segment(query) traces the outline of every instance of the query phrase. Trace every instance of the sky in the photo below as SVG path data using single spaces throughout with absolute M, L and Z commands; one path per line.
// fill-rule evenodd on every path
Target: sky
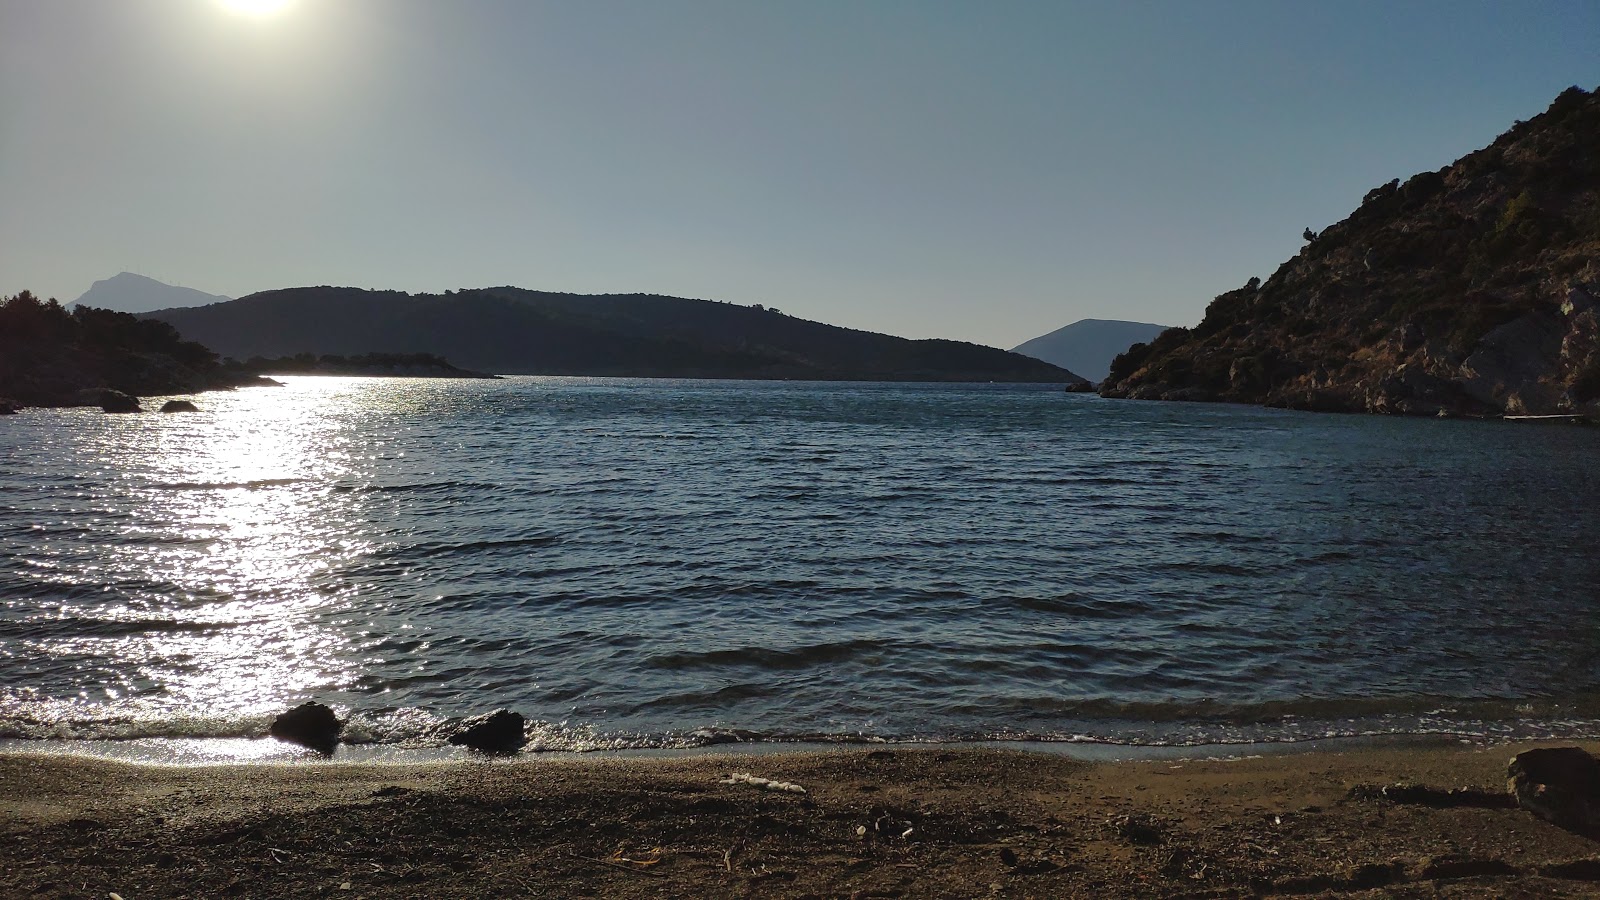
M 0 294 L 26 289 L 67 301 L 123 269 L 229 297 L 286 286 L 329 284 L 423 292 L 503 285 L 582 293 L 645 292 L 775 306 L 794 316 L 910 337 L 943 337 L 1009 347 L 1084 317 L 1194 325 L 1213 296 L 1271 272 L 1301 248 L 1301 232 L 1343 219 L 1372 186 L 1444 166 L 1544 108 L 1568 85 L 1600 86 L 1600 4 L 1593 0 L 1260 2 L 751 0 L 283 0 L 276 11 L 240 9 L 246 0 L 0 0 Z

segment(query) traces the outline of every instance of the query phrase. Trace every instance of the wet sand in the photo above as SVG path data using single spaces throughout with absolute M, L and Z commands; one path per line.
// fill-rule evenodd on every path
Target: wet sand
M 947 746 L 657 759 L 599 757 L 394 765 L 290 764 L 212 766 L 142 766 L 86 758 L 15 753 L 0 757 L 0 897 L 446 897 L 1097 897 L 1310 895 L 1432 897 L 1600 897 L 1600 842 L 1493 803 L 1439 807 L 1386 800 L 1376 788 L 1399 782 L 1503 792 L 1506 761 L 1523 746 L 1441 746 L 1368 747 L 1238 759 L 1088 763 L 1050 754 Z M 798 784 L 804 794 L 724 781 L 734 771 Z

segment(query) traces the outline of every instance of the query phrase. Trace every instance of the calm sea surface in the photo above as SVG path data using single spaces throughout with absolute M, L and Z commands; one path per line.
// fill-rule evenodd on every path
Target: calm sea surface
M 312 697 L 351 715 L 347 740 L 427 746 L 452 719 L 507 706 L 529 716 L 534 749 L 689 745 L 727 739 L 1043 739 L 1163 744 L 1422 732 L 1509 737 L 1600 733 L 1600 429 L 1305 414 L 1225 406 L 1119 402 L 1031 387 L 821 384 L 538 378 L 474 381 L 291 378 L 287 387 L 198 396 L 200 414 L 115 416 L 87 410 L 33 410 L 0 420 L 0 738 L 240 737 L 262 735 L 273 713 Z

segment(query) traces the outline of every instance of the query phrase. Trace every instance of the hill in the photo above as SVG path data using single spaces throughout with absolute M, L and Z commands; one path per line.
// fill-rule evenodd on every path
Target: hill
M 202 306 L 232 299 L 224 296 L 207 294 L 193 289 L 171 285 L 143 276 L 127 272 L 123 272 L 108 279 L 97 281 L 72 305 L 130 313 L 140 313 L 164 309 Z
M 1373 188 L 1350 216 L 1317 234 L 1307 229 L 1305 248 L 1264 282 L 1256 279 L 1213 300 L 1197 328 L 1170 330 L 1116 358 L 1102 395 L 1146 399 L 1234 401 L 1306 409 L 1428 415 L 1600 412 L 1600 97 L 1575 86 L 1559 95 L 1547 111 L 1502 133 L 1492 144 L 1443 168 Z
M 317 356 L 305 354 L 275 359 L 253 357 L 241 363 L 234 362 L 229 365 L 247 373 L 271 375 L 301 374 L 376 377 L 495 379 L 499 377 L 462 369 L 439 357 L 427 353 L 404 354 L 373 353 L 349 357 L 331 355 Z
M 1113 359 L 1136 343 L 1147 342 L 1165 330 L 1168 326 L 1117 320 L 1083 319 L 1012 348 L 1012 352 L 1033 357 L 1073 371 L 1097 383 L 1105 379 Z
M 911 340 L 797 319 L 773 309 L 653 295 L 582 295 L 541 292 L 508 287 L 430 294 L 331 287 L 309 287 L 263 292 L 226 303 L 146 314 L 175 326 L 183 335 L 233 358 L 428 352 L 470 369 L 497 373 L 664 377 L 845 380 L 1082 382 L 1074 373 L 1032 358 L 969 343 L 945 340 Z
M 0 399 L 0 410 L 16 406 L 66 406 L 102 404 L 102 394 L 109 390 L 134 397 L 185 393 L 264 383 L 255 373 L 221 368 L 216 354 L 196 343 L 183 340 L 171 326 L 159 321 L 143 320 L 126 313 L 80 306 L 68 311 L 55 300 L 41 301 L 25 290 L 14 297 L 0 297 Z

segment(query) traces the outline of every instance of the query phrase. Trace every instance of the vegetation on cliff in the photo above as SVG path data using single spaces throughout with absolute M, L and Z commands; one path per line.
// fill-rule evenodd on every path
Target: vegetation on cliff
M 170 325 L 120 312 L 81 306 L 68 311 L 55 298 L 44 302 L 26 290 L 14 296 L 0 298 L 0 395 L 22 406 L 65 406 L 98 403 L 98 392 L 108 390 L 134 396 L 175 394 L 260 383 L 254 375 L 222 368 L 215 353 L 200 344 L 183 339 Z
M 1252 277 L 1245 286 L 1216 297 L 1198 327 L 1173 329 L 1116 357 L 1102 395 L 1148 399 L 1231 401 L 1308 409 L 1430 415 L 1434 414 L 1600 413 L 1600 93 L 1574 87 L 1560 94 L 1546 112 L 1507 131 L 1490 145 L 1440 170 L 1375 187 L 1348 218 L 1317 233 L 1307 230 L 1308 245 L 1264 282 Z
M 227 303 L 146 314 L 172 324 L 184 335 L 237 359 L 306 353 L 348 355 L 378 351 L 431 353 L 476 370 L 509 374 L 843 380 L 1082 382 L 1075 374 L 1039 360 L 993 348 L 950 340 L 913 340 L 838 327 L 792 317 L 774 309 L 655 295 L 575 295 L 505 287 L 424 294 L 331 287 L 308 287 L 258 293 Z

